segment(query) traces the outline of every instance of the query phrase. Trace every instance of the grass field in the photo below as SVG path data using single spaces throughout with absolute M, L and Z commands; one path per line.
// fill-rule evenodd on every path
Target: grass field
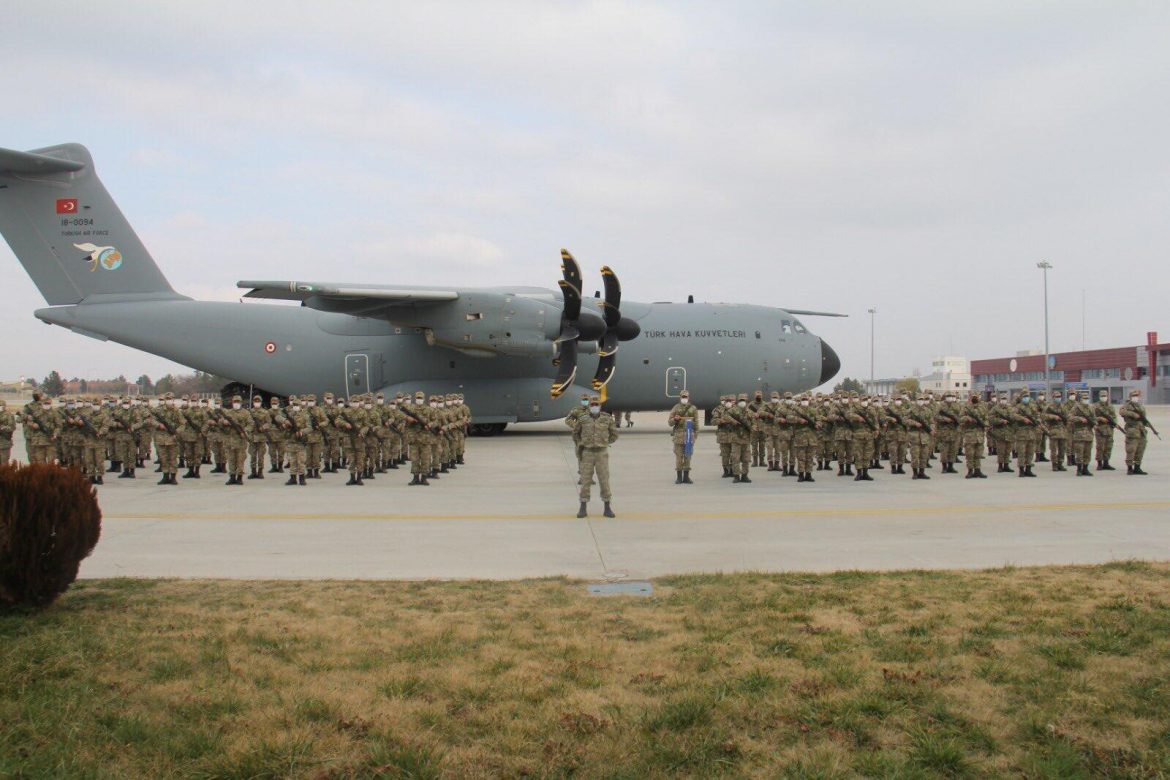
M 653 598 L 590 598 L 581 583 L 559 580 L 498 583 L 83 581 L 42 614 L 0 613 L 0 776 L 276 778 L 568 776 L 630 778 L 659 776 L 924 777 L 1163 777 L 1170 773 L 1170 564 L 1123 563 L 1098 567 L 1014 569 L 969 573 L 689 576 L 659 580 Z

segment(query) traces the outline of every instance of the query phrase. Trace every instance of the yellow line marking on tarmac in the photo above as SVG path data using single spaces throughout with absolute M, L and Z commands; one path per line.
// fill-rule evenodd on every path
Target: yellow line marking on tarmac
M 1047 504 L 1019 504 L 964 506 L 953 505 L 914 507 L 876 507 L 755 511 L 729 513 L 683 512 L 627 512 L 619 514 L 619 519 L 634 520 L 721 520 L 884 516 L 913 515 L 1016 514 L 1023 512 L 1043 512 L 1151 509 L 1170 509 L 1170 501 L 1147 502 L 1110 502 Z M 103 516 L 108 520 L 141 520 L 164 521 L 205 520 L 347 521 L 360 520 L 399 521 L 491 521 L 514 520 L 567 521 L 577 519 L 572 517 L 546 514 L 428 514 L 380 513 L 374 514 L 302 513 L 220 513 L 212 514 L 190 513 L 116 513 Z

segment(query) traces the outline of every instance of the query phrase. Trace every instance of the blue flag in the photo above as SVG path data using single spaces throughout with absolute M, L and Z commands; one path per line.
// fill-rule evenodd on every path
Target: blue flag
M 685 426 L 684 453 L 686 457 L 691 457 L 693 453 L 694 442 L 695 434 L 692 420 L 687 419 Z

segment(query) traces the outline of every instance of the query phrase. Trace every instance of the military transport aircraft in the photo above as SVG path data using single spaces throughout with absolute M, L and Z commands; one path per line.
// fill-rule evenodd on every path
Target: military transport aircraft
M 839 359 L 830 346 L 807 330 L 797 315 L 844 315 L 741 304 L 622 302 L 618 277 L 608 268 L 601 269 L 604 294 L 583 297 L 583 279 L 574 257 L 563 251 L 560 291 L 533 287 L 426 287 L 291 281 L 239 281 L 248 298 L 300 301 L 300 307 L 196 301 L 174 291 L 98 178 L 88 149 L 76 143 L 23 152 L 0 149 L 0 231 L 50 306 L 34 312 L 38 319 L 99 340 L 111 340 L 238 382 L 242 389 L 281 395 L 329 391 L 345 396 L 379 390 L 386 392 L 464 393 L 479 433 L 498 432 L 509 422 L 549 420 L 566 414 L 582 391 L 602 391 L 614 407 L 631 411 L 668 409 L 685 388 L 700 407 L 712 407 L 723 393 L 753 390 L 803 391 L 829 381 L 839 370 Z

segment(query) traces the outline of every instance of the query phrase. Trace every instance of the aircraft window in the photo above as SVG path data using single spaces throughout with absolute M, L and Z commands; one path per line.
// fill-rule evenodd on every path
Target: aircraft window
M 761 332 L 757 330 L 756 332 L 755 330 L 755 337 L 756 339 L 760 339 L 761 337 Z
M 791 334 L 792 330 L 790 321 L 786 320 L 782 320 L 781 326 L 781 330 L 782 334 Z
M 793 320 L 793 328 L 795 332 L 799 334 L 803 334 L 807 332 L 803 325 L 797 320 Z
M 483 313 L 469 313 L 465 315 L 466 320 L 468 321 L 483 320 Z

